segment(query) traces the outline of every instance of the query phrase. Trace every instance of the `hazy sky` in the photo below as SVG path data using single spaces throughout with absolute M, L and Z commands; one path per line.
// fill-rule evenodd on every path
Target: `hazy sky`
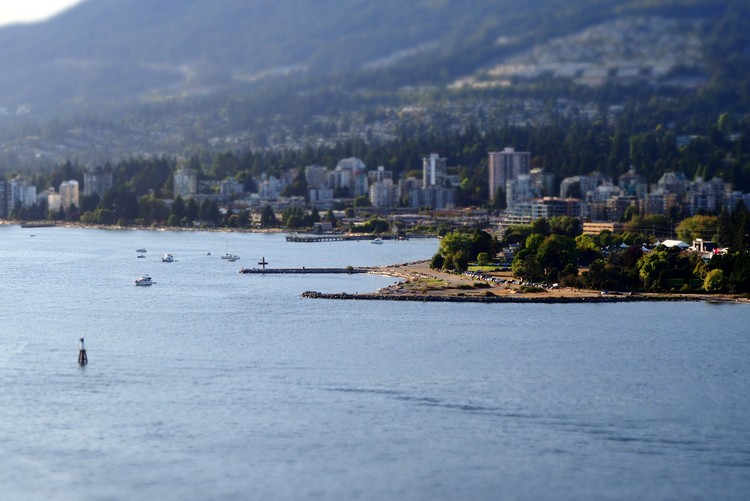
M 42 20 L 50 17 L 71 6 L 81 2 L 81 0 L 10 0 L 12 1 L 4 0 L 0 3 L 0 25 L 4 25 L 19 22 L 30 22 Z

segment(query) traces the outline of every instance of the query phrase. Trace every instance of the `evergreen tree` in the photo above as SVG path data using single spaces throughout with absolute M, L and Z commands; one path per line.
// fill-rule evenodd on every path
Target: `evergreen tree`
M 260 222 L 261 227 L 265 228 L 269 228 L 278 226 L 278 221 L 275 214 L 273 210 L 270 206 L 266 205 L 261 213 Z

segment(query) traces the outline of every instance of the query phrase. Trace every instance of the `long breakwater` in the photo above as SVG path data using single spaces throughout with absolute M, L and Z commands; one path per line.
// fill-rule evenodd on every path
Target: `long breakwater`
M 313 291 L 302 292 L 302 297 L 313 299 L 363 300 L 408 301 L 435 302 L 482 303 L 537 303 L 560 304 L 575 304 L 655 301 L 700 301 L 704 298 L 697 297 L 651 296 L 598 296 L 576 297 L 526 296 L 521 297 L 493 296 L 430 295 L 424 294 L 377 294 L 324 293 Z
M 373 270 L 372 268 L 360 267 L 330 268 L 309 268 L 303 267 L 301 268 L 270 268 L 266 269 L 260 268 L 243 268 L 239 270 L 239 273 L 246 274 L 348 274 L 367 273 Z

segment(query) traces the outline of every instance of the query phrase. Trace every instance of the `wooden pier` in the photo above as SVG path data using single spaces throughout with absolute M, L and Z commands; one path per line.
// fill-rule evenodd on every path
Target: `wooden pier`
M 326 234 L 304 233 L 296 233 L 286 235 L 286 242 L 300 242 L 304 243 L 325 242 L 352 241 L 371 241 L 379 238 L 382 240 L 408 240 L 408 237 L 401 237 L 395 238 L 389 235 L 355 234 Z
M 336 234 L 291 234 L 286 236 L 286 242 L 301 242 L 305 243 L 320 242 L 329 242 L 349 240 L 353 240 L 357 238 Z

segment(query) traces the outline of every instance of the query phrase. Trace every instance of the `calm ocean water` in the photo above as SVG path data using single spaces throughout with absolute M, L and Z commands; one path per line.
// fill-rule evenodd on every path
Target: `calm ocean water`
M 302 291 L 372 291 L 394 281 L 386 276 L 249 276 L 236 273 L 264 257 L 275 267 L 377 265 L 429 258 L 437 249 L 437 241 L 287 244 L 282 235 L 0 227 L 0 311 L 3 315 L 0 342 L 0 498 L 13 500 L 226 499 L 529 499 L 747 499 L 750 481 L 750 305 L 697 303 L 561 305 L 463 304 L 316 301 L 299 298 Z M 85 335 L 90 363 L 83 370 L 76 364 L 79 337 Z M 158 284 L 135 288 L 133 279 L 149 273 Z M 218 257 L 228 251 L 242 256 L 233 264 Z M 175 263 L 161 263 L 161 254 L 174 253 Z M 136 259 L 138 247 L 148 248 L 147 259 Z

